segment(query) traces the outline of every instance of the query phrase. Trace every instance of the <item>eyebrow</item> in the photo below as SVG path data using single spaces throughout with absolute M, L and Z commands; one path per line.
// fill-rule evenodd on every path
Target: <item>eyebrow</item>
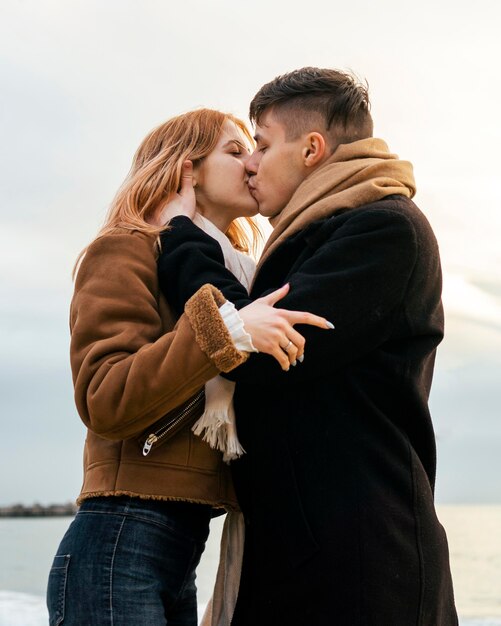
M 225 148 L 229 146 L 231 144 L 235 144 L 245 150 L 248 151 L 248 148 L 241 142 L 237 139 L 229 139 L 223 146 L 223 148 Z

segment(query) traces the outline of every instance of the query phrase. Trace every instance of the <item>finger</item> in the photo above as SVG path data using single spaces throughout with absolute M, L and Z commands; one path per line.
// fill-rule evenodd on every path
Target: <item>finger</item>
M 193 192 L 193 165 L 192 161 L 187 160 L 183 162 L 181 177 L 180 190 L 179 192 L 181 196 L 185 196 Z
M 286 295 L 289 291 L 290 287 L 289 282 L 282 287 L 263 297 L 261 299 L 264 303 L 272 306 Z
M 300 324 L 306 324 L 316 326 L 320 328 L 327 329 L 334 329 L 334 325 L 330 322 L 324 318 L 311 313 L 305 312 L 284 310 L 280 310 L 283 315 L 291 325 Z
M 291 365 L 295 365 L 297 361 L 297 357 L 298 351 L 297 347 L 292 341 L 284 351 L 286 354 L 288 358 Z
M 283 370 L 288 371 L 290 367 L 289 357 L 287 355 L 282 349 L 277 339 L 276 341 L 272 342 L 266 352 L 275 359 Z
M 297 350 L 296 355 L 296 359 L 300 359 L 304 353 L 305 341 L 304 337 L 291 326 L 287 333 L 287 335 L 293 343 Z
M 284 371 L 288 371 L 290 367 L 290 362 L 287 354 L 281 349 L 279 345 L 275 345 L 277 346 L 269 354 L 274 357 L 278 362 L 281 367 Z

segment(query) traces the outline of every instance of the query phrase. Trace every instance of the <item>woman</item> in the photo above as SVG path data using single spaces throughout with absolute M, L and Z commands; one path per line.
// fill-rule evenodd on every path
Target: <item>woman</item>
M 241 364 L 253 348 L 273 355 L 285 369 L 302 353 L 304 343 L 291 324 L 308 323 L 325 327 L 325 319 L 310 315 L 281 311 L 272 307 L 288 291 L 286 287 L 237 312 L 227 308 L 221 292 L 207 284 L 192 297 L 179 318 L 159 292 L 156 263 L 158 236 L 163 227 L 158 221 L 164 206 L 180 186 L 183 164 L 188 159 L 194 163 L 199 176 L 195 193 L 221 203 L 230 222 L 226 234 L 235 246 L 245 248 L 245 232 L 232 219 L 254 215 L 258 209 L 246 185 L 245 163 L 249 153 L 243 148 L 247 132 L 243 123 L 232 116 L 204 109 L 172 119 L 148 134 L 137 151 L 129 174 L 113 202 L 104 227 L 85 251 L 78 270 L 71 308 L 71 361 L 77 409 L 88 430 L 84 454 L 84 480 L 79 498 L 80 510 L 60 544 L 50 573 L 47 597 L 51 624 L 161 624 L 189 626 L 197 624 L 195 570 L 203 550 L 213 509 L 235 509 L 237 505 L 226 465 L 219 453 L 193 434 L 188 425 L 168 440 L 145 450 L 145 438 L 163 416 L 192 398 L 210 379 Z M 216 186 L 212 169 L 198 167 L 217 147 L 224 128 L 237 132 L 240 141 L 227 144 L 223 161 L 219 165 Z M 299 348 L 287 354 L 281 349 L 291 338 Z

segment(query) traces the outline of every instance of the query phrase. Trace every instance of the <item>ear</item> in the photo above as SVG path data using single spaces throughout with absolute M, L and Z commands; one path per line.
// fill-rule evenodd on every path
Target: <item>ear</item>
M 306 135 L 302 152 L 303 162 L 306 167 L 313 167 L 320 164 L 326 153 L 326 141 L 322 134 L 318 132 L 311 132 Z
M 193 186 L 195 189 L 201 181 L 203 177 L 202 170 L 202 161 L 198 160 L 193 165 L 193 174 L 192 178 Z

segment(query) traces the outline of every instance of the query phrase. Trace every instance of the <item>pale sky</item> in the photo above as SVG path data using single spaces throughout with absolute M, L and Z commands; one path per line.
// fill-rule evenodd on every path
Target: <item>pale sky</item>
M 369 81 L 376 135 L 386 140 L 392 151 L 414 163 L 418 192 L 415 200 L 431 222 L 440 243 L 443 264 L 447 335 L 438 353 L 431 404 L 438 442 L 438 502 L 501 502 L 501 274 L 501 194 L 499 186 L 501 131 L 499 112 L 501 97 L 499 26 L 501 11 L 499 0 L 410 2 L 387 0 L 340 3 L 319 0 L 297 1 L 186 0 L 182 3 L 150 0 L 0 0 L 0 192 L 0 504 L 74 500 L 80 488 L 84 430 L 74 409 L 68 357 L 68 309 L 72 291 L 71 269 L 78 252 L 93 238 L 142 138 L 154 126 L 175 114 L 204 105 L 246 117 L 248 103 L 259 87 L 277 75 L 308 64 L 352 70 Z

